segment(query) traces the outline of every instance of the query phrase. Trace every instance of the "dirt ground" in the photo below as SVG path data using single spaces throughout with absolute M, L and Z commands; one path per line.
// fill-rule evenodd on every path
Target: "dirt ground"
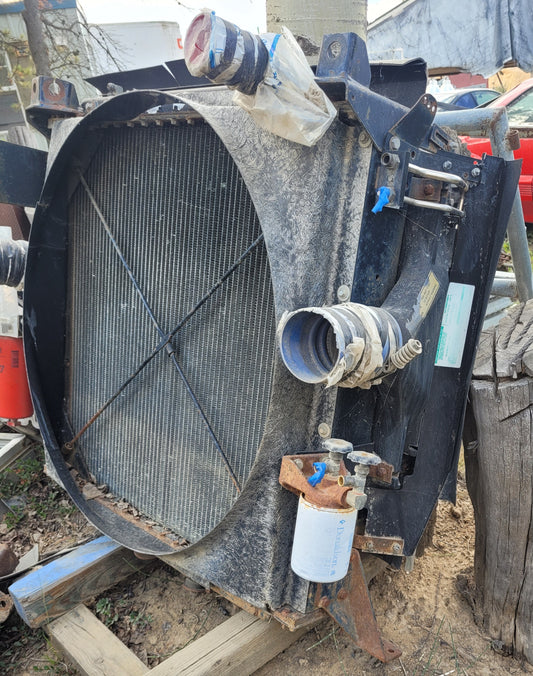
M 411 573 L 385 570 L 371 583 L 371 595 L 377 619 L 384 636 L 402 648 L 403 656 L 388 665 L 383 665 L 355 647 L 347 635 L 327 620 L 256 672 L 258 676 L 366 675 L 371 676 L 450 676 L 454 675 L 491 676 L 501 674 L 533 673 L 533 667 L 503 654 L 501 648 L 477 627 L 468 601 L 459 590 L 471 574 L 474 554 L 474 519 L 464 480 L 460 477 L 457 507 L 440 503 L 433 542 Z M 184 588 L 182 576 L 161 562 L 157 561 L 88 604 L 98 617 L 149 666 L 153 667 L 239 610 L 231 603 L 211 593 L 196 593 Z M 24 473 L 26 507 L 18 522 L 4 518 L 0 526 L 0 542 L 7 542 L 19 555 L 39 539 L 42 555 L 93 537 L 95 533 L 60 490 L 36 470 L 33 476 Z M 0 628 L 0 673 L 28 676 L 40 672 L 56 674 L 76 674 L 48 644 L 43 630 L 30 631 L 14 613 Z M 44 521 L 35 507 L 39 500 L 47 505 Z

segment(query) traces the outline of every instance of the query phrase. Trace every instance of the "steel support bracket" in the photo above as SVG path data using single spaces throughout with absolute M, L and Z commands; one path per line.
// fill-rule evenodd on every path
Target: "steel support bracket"
M 347 632 L 357 645 L 382 662 L 387 663 L 401 656 L 402 652 L 399 647 L 382 637 L 374 613 L 365 579 L 360 556 L 357 550 L 352 550 L 349 569 L 345 578 L 335 583 L 323 584 L 316 584 L 315 606 L 323 609 Z

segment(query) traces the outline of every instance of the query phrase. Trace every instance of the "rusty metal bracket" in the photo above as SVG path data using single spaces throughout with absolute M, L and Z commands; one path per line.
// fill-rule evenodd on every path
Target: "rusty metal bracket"
M 346 578 L 335 583 L 325 584 L 318 584 L 316 588 L 315 605 L 325 610 L 350 636 L 357 645 L 381 661 L 387 663 L 401 655 L 401 650 L 393 643 L 382 637 L 373 610 L 358 550 L 352 550 L 349 569 Z
M 279 482 L 284 488 L 298 495 L 304 495 L 308 501 L 319 507 L 334 508 L 345 508 L 349 506 L 346 500 L 347 493 L 352 490 L 350 486 L 339 486 L 336 478 L 330 478 L 327 474 L 316 489 L 308 483 L 308 478 L 314 474 L 313 463 L 323 461 L 329 454 L 317 453 L 315 454 L 307 454 L 287 456 L 283 457 L 280 471 Z M 341 459 L 339 475 L 345 476 L 349 473 Z
M 354 547 L 361 550 L 374 554 L 383 554 L 393 556 L 402 556 L 404 551 L 404 540 L 399 537 L 391 537 L 364 535 L 360 535 L 356 534 L 354 537 Z
M 378 465 L 370 466 L 368 476 L 373 479 L 374 479 L 383 483 L 390 484 L 392 483 L 394 468 L 391 464 L 382 461 Z

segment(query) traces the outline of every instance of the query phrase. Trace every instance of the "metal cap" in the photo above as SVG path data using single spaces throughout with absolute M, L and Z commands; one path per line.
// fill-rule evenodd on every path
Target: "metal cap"
M 323 441 L 323 447 L 329 452 L 335 452 L 339 453 L 346 454 L 353 452 L 353 444 L 345 440 L 333 438 L 330 438 Z
M 363 451 L 354 451 L 349 453 L 348 458 L 350 460 L 355 464 L 371 466 L 377 465 L 381 462 L 381 458 L 375 454 Z

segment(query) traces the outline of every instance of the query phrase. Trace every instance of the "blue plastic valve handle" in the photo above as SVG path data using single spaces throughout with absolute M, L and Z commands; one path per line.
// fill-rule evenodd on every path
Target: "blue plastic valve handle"
M 372 209 L 372 213 L 376 214 L 382 211 L 384 206 L 388 204 L 390 200 L 391 189 L 385 186 L 381 186 L 377 191 L 377 199 L 376 203 Z
M 313 463 L 313 467 L 315 470 L 315 474 L 308 478 L 308 483 L 313 487 L 320 483 L 324 476 L 326 471 L 326 463 L 320 462 Z

